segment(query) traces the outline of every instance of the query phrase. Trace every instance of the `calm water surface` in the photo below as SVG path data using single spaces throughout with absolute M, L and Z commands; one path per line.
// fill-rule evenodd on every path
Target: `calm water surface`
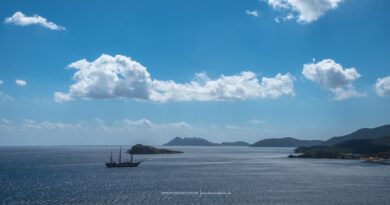
M 390 166 L 367 164 L 360 161 L 305 159 L 289 159 L 285 157 L 292 152 L 292 148 L 209 147 L 169 147 L 173 149 L 182 150 L 185 154 L 163 155 L 136 155 L 136 159 L 148 159 L 136 168 L 106 169 L 103 163 L 108 160 L 110 149 L 117 151 L 118 147 L 114 146 L 53 146 L 51 147 L 0 147 L 0 204 L 188 204 L 340 204 L 390 204 Z

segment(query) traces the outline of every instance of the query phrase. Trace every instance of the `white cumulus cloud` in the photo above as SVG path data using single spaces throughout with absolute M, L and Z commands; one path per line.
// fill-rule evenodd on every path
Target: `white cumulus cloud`
M 55 100 L 59 102 L 71 100 L 75 98 L 92 99 L 126 98 L 147 100 L 150 95 L 150 89 L 151 81 L 150 76 L 145 67 L 130 58 L 119 55 L 113 57 L 108 55 L 103 54 L 93 62 L 89 62 L 84 59 L 72 63 L 67 67 L 72 68 L 77 70 L 73 77 L 75 83 L 71 85 L 68 93 L 55 92 Z
M 128 57 L 120 55 L 112 56 L 104 54 L 92 62 L 83 59 L 70 64 L 69 67 L 77 70 L 73 77 L 74 82 L 67 93 L 59 92 L 54 92 L 54 97 L 57 102 L 62 102 L 77 99 L 131 99 L 157 102 L 178 101 L 211 101 L 242 100 L 258 98 L 271 98 L 275 99 L 284 95 L 294 96 L 294 88 L 293 84 L 294 78 L 291 74 L 277 74 L 274 78 L 263 77 L 259 83 L 255 73 L 248 71 L 241 72 L 240 74 L 228 76 L 222 75 L 216 79 L 211 79 L 204 73 L 200 73 L 196 74 L 194 79 L 186 83 L 177 83 L 174 81 L 164 81 L 151 78 L 150 74 L 144 66 Z
M 331 59 L 325 59 L 317 63 L 304 64 L 302 73 L 306 78 L 319 84 L 322 88 L 330 91 L 333 95 L 333 100 L 342 100 L 353 97 L 359 97 L 365 95 L 357 91 L 356 90 L 353 84 L 354 81 L 361 77 L 355 68 L 344 68 L 333 60 Z
M 375 85 L 375 89 L 376 93 L 380 96 L 390 96 L 390 76 L 388 76 L 386 77 L 377 79 L 377 81 Z
M 182 84 L 177 83 L 173 81 L 164 81 L 154 80 L 151 100 L 160 102 L 173 101 L 215 101 L 238 100 L 242 100 L 258 98 L 277 98 L 283 95 L 287 95 L 294 96 L 293 82 L 294 78 L 289 74 L 282 75 L 281 73 L 272 78 L 263 77 L 261 83 L 256 77 L 255 73 L 248 71 L 244 71 L 239 74 L 230 76 L 221 75 L 218 79 L 209 79 L 206 74 L 201 74 L 201 79 L 198 74 L 195 80 Z
M 327 12 L 336 9 L 343 0 L 267 0 L 268 5 L 277 10 L 283 11 L 287 13 L 284 17 L 278 17 L 275 19 L 278 23 L 281 20 L 290 20 L 295 19 L 299 23 L 305 24 L 313 22 L 317 20 Z
M 21 86 L 22 87 L 27 85 L 27 82 L 25 80 L 17 79 L 15 81 L 16 85 Z
M 51 30 L 65 30 L 65 27 L 58 25 L 52 22 L 50 22 L 45 18 L 38 15 L 28 16 L 19 11 L 16 11 L 11 17 L 7 17 L 4 22 L 9 24 L 13 24 L 19 26 L 38 25 L 40 25 Z
M 259 16 L 259 12 L 256 10 L 251 11 L 253 10 L 246 10 L 245 12 L 246 14 L 254 17 L 258 17 Z

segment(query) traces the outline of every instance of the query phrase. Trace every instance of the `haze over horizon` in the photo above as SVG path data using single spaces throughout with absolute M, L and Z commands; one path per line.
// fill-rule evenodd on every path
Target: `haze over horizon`
M 226 1 L 218 0 L 208 2 L 171 0 L 167 1 L 128 1 L 122 0 L 109 2 L 98 0 L 87 2 L 72 1 L 32 2 L 3 0 L 0 4 L 0 57 L 0 146 L 11 145 L 71 145 L 126 144 L 142 143 L 156 145 L 165 143 L 175 137 L 201 137 L 213 142 L 245 141 L 251 143 L 267 138 L 293 137 L 300 139 L 326 140 L 332 137 L 348 134 L 362 128 L 370 128 L 390 124 L 390 49 L 390 24 L 389 1 L 323 0 L 313 3 L 307 1 L 267 0 Z

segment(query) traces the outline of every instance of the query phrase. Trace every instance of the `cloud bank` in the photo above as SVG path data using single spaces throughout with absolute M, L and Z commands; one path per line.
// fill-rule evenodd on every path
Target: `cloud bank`
M 77 70 L 73 76 L 74 83 L 70 87 L 68 92 L 54 92 L 54 99 L 58 102 L 62 102 L 77 99 L 127 99 L 157 102 L 180 101 L 226 101 L 243 100 L 259 98 L 269 98 L 274 99 L 285 95 L 290 96 L 294 96 L 294 88 L 293 84 L 294 78 L 291 74 L 278 74 L 274 77 L 263 77 L 260 82 L 255 73 L 248 71 L 244 71 L 239 74 L 228 76 L 222 75 L 215 79 L 210 79 L 206 73 L 197 73 L 194 79 L 186 83 L 178 83 L 172 80 L 168 81 L 153 79 L 147 70 L 144 66 L 128 57 L 120 55 L 112 56 L 103 54 L 98 58 L 91 62 L 84 59 L 71 63 L 68 67 Z
M 330 91 L 333 95 L 333 100 L 342 100 L 347 99 L 353 97 L 357 97 L 364 96 L 364 94 L 357 92 L 353 84 L 354 81 L 361 77 L 355 68 L 344 68 L 333 60 L 331 59 L 325 59 L 317 63 L 304 64 L 302 74 L 308 79 L 319 84 L 323 89 Z
M 164 143 L 176 136 L 192 136 L 193 132 L 199 133 L 202 129 L 195 129 L 185 122 L 165 122 L 159 123 L 146 119 L 133 120 L 127 119 L 107 123 L 100 119 L 96 119 L 92 121 L 63 122 L 59 121 L 37 121 L 29 119 L 24 119 L 20 122 L 16 121 L 12 122 L 5 118 L 0 118 L 0 140 L 8 145 L 25 144 L 35 144 L 39 143 L 55 145 L 58 144 L 102 144 L 115 143 L 120 144 L 127 143 Z
M 181 121 L 176 121 L 156 122 L 152 120 L 144 118 L 138 119 L 124 119 L 106 122 L 102 119 L 96 118 L 92 120 L 76 121 L 38 121 L 30 119 L 16 120 L 11 121 L 5 118 L 0 118 L 0 141 L 5 145 L 72 145 L 76 144 L 83 145 L 89 145 L 98 144 L 102 145 L 113 144 L 133 144 L 140 143 L 157 145 L 165 143 L 177 136 L 186 137 L 201 137 L 216 142 L 225 142 L 241 140 L 252 142 L 259 140 L 259 136 L 263 136 L 282 137 L 288 135 L 290 136 L 299 135 L 292 130 L 276 128 L 261 125 L 263 121 L 256 120 L 251 120 L 229 124 L 214 124 L 211 122 L 206 124 L 200 123 L 191 124 Z M 243 131 L 245 131 L 245 136 L 242 135 Z
M 286 13 L 286 15 L 275 19 L 278 23 L 281 20 L 287 21 L 288 20 L 293 20 L 295 19 L 298 23 L 305 24 L 311 23 L 317 20 L 327 12 L 336 9 L 343 0 L 267 0 L 268 5 L 277 10 L 282 11 Z
M 45 121 L 41 122 L 37 122 L 33 120 L 29 119 L 24 119 L 23 122 L 22 126 L 25 128 L 29 128 L 43 130 L 54 130 L 71 129 L 81 129 L 84 127 L 79 123 L 71 123 L 55 122 Z
M 38 15 L 28 16 L 27 16 L 22 13 L 23 12 L 17 11 L 11 17 L 7 17 L 4 22 L 8 24 L 11 24 L 19 26 L 39 25 L 49 29 L 52 30 L 65 30 L 65 27 L 58 25 L 52 22 L 50 22 L 45 18 Z

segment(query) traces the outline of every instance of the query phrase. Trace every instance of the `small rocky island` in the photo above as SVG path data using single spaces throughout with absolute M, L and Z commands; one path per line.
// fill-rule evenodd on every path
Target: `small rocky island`
M 127 153 L 132 154 L 173 154 L 184 153 L 181 151 L 171 150 L 165 149 L 161 149 L 150 146 L 139 144 L 137 144 L 133 146 L 127 152 Z

